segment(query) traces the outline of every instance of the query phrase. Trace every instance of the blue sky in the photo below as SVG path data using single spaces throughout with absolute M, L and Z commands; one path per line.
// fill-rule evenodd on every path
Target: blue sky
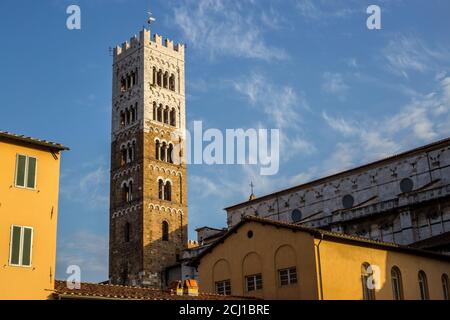
M 280 173 L 271 177 L 259 176 L 259 167 L 230 165 L 223 166 L 189 165 L 189 211 L 190 237 L 195 238 L 194 228 L 205 225 L 224 227 L 227 222 L 223 207 L 244 201 L 250 194 L 250 181 L 255 182 L 257 195 L 262 195 L 439 139 L 450 136 L 450 2 L 445 0 L 422 1 L 298 0 L 257 1 L 253 0 L 152 0 L 151 7 L 158 20 L 151 30 L 187 45 L 186 67 L 188 127 L 201 119 L 205 128 L 277 128 L 282 131 Z M 145 25 L 149 2 L 141 0 L 29 1 L 2 0 L 0 4 L 0 36 L 3 42 L 0 64 L 3 75 L 0 80 L 2 102 L 0 122 L 1 129 L 60 142 L 71 147 L 71 151 L 64 154 L 62 163 L 58 239 L 57 278 L 64 278 L 67 265 L 78 264 L 82 269 L 83 282 L 107 280 L 108 216 L 111 102 L 111 59 L 107 49 L 128 39 Z M 66 9 L 69 4 L 79 4 L 82 11 L 82 29 L 77 31 L 66 30 Z M 366 7 L 375 3 L 382 8 L 382 30 L 371 31 L 366 28 Z

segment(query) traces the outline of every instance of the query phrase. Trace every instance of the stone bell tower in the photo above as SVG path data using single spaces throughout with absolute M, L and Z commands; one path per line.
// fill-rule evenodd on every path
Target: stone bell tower
M 185 146 L 182 137 L 185 131 L 185 78 L 184 45 L 176 44 L 156 34 L 151 38 L 150 30 L 144 29 L 136 36 L 114 49 L 113 61 L 111 171 L 110 210 L 110 236 L 109 275 L 111 283 L 116 284 L 144 286 L 159 288 L 166 286 L 165 269 L 177 264 L 181 253 L 187 246 L 187 205 L 186 166 L 183 157 Z

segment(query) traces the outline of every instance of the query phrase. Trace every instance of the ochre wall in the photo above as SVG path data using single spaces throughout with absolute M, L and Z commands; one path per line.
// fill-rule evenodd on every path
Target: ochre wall
M 378 300 L 393 300 L 393 295 L 391 277 L 391 270 L 393 266 L 397 266 L 401 272 L 403 287 L 404 299 L 411 300 L 415 300 L 420 299 L 420 295 L 418 279 L 418 273 L 421 269 L 426 273 L 428 282 L 430 299 L 435 300 L 439 300 L 443 299 L 443 292 L 441 278 L 444 273 L 450 276 L 450 263 L 419 256 L 397 252 L 384 250 L 325 240 L 320 245 L 320 257 L 322 278 L 323 296 L 324 300 L 358 300 L 363 299 L 361 275 L 361 265 L 366 262 L 371 265 L 380 267 L 380 289 L 375 291 L 375 298 Z M 317 245 L 320 240 L 316 240 Z
M 47 299 L 54 287 L 57 219 L 58 209 L 59 172 L 60 161 L 55 159 L 49 151 L 42 150 L 0 141 L 0 299 Z M 32 267 L 15 267 L 9 266 L 10 227 L 14 225 L 33 227 Z M 18 153 L 37 158 L 37 171 L 36 190 L 20 189 L 15 187 L 16 154 Z
M 215 281 L 231 280 L 232 294 L 240 296 L 253 296 L 268 299 L 298 299 L 313 300 L 317 298 L 316 274 L 315 270 L 313 237 L 308 234 L 297 232 L 281 232 L 276 228 L 255 223 L 249 223 L 238 230 L 237 234 L 232 234 L 224 243 L 217 246 L 212 253 L 208 254 L 202 259 L 199 267 L 200 291 L 215 293 Z M 281 288 L 278 284 L 278 269 L 297 266 L 298 284 L 288 287 Z M 257 274 L 261 271 L 263 278 L 263 290 L 247 293 L 245 289 L 245 276 Z M 249 230 L 253 231 L 253 236 L 250 240 L 247 235 Z
M 450 262 L 390 250 L 378 249 L 365 245 L 326 239 L 322 241 L 316 239 L 308 233 L 254 222 L 248 222 L 202 258 L 199 267 L 200 291 L 215 293 L 215 283 L 219 281 L 231 280 L 232 295 L 244 296 L 248 295 L 266 299 L 316 300 L 321 298 L 320 288 L 323 288 L 323 300 L 361 300 L 363 296 L 361 274 L 361 265 L 366 262 L 373 266 L 379 266 L 381 288 L 374 293 L 377 300 L 392 300 L 391 267 L 396 266 L 401 270 L 404 299 L 420 299 L 418 272 L 422 269 L 427 275 L 430 299 L 436 300 L 443 299 L 443 292 L 441 278 L 444 273 L 450 276 Z M 298 285 L 282 288 L 278 284 L 278 270 L 297 266 Z M 263 274 L 263 290 L 246 293 L 245 288 L 245 275 Z M 247 235 L 250 230 L 255 234 L 250 240 Z

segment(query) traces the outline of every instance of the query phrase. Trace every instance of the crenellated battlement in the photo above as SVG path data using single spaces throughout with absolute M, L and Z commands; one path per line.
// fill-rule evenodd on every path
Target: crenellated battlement
M 184 44 L 176 44 L 175 46 L 173 41 L 169 39 L 165 39 L 160 35 L 155 33 L 151 38 L 151 31 L 145 28 L 140 32 L 139 37 L 137 35 L 133 36 L 130 40 L 125 42 L 120 45 L 116 46 L 113 53 L 114 59 L 117 59 L 138 48 L 147 44 L 166 49 L 167 53 L 171 53 L 184 58 L 185 46 Z

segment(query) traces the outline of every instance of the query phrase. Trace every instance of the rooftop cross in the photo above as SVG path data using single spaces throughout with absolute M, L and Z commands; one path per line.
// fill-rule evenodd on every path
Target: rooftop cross
M 250 185 L 251 189 L 251 194 L 249 200 L 251 201 L 256 199 L 256 195 L 254 193 L 254 185 L 252 181 Z

